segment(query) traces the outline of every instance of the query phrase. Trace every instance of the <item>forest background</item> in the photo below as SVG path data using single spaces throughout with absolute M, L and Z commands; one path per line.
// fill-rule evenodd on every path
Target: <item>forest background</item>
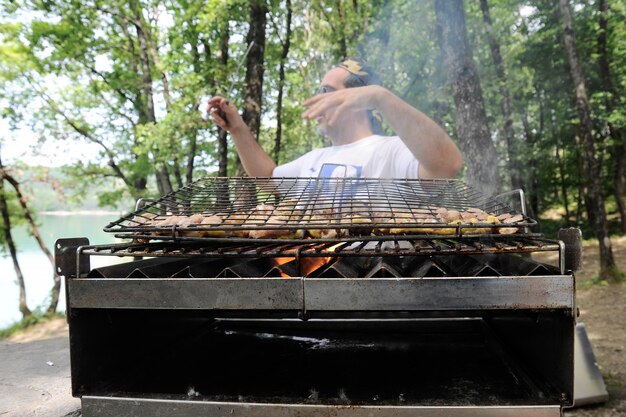
M 277 163 L 284 163 L 327 143 L 302 116 L 302 102 L 313 95 L 323 74 L 344 56 L 362 56 L 378 70 L 386 87 L 445 127 L 466 156 L 461 179 L 489 194 L 524 188 L 531 217 L 539 219 L 538 231 L 554 238 L 559 227 L 581 227 L 585 238 L 598 239 L 601 264 L 598 280 L 622 280 L 622 272 L 615 266 L 610 237 L 626 233 L 625 177 L 626 165 L 626 3 L 622 0 L 373 0 L 265 0 L 151 0 L 20 1 L 0 0 L 0 156 L 11 155 L 0 162 L 0 248 L 12 257 L 20 291 L 20 311 L 25 318 L 33 314 L 26 301 L 12 228 L 23 223 L 37 239 L 38 211 L 92 205 L 128 211 L 136 198 L 160 196 L 204 176 L 241 176 L 242 168 L 227 134 L 202 118 L 206 100 L 216 94 L 227 95 L 237 104 L 256 137 Z M 60 283 L 52 271 L 51 296 L 43 311 L 56 312 Z M 21 155 L 10 151 L 26 140 L 33 144 Z M 32 163 L 45 153 L 49 164 Z

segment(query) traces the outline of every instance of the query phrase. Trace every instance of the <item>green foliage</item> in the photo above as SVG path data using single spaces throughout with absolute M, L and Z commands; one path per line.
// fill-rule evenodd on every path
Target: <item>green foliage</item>
M 77 161 L 65 169 L 64 181 L 78 199 L 88 198 L 97 190 L 100 204 L 114 206 L 118 202 L 157 194 L 154 171 L 167 168 L 173 183 L 176 170 L 184 176 L 192 145 L 196 144 L 194 176 L 216 174 L 218 157 L 217 129 L 200 118 L 207 98 L 215 94 L 227 94 L 241 108 L 245 66 L 238 67 L 247 48 L 248 0 L 154 0 L 137 2 L 138 8 L 119 0 L 73 2 L 3 1 L 0 5 L 0 99 L 3 115 L 13 129 L 29 127 L 44 141 L 86 142 L 100 151 L 97 161 Z M 387 87 L 431 117 L 455 137 L 454 105 L 443 69 L 433 2 L 341 0 L 332 2 L 293 0 L 291 44 L 285 69 L 280 162 L 286 162 L 311 149 L 329 144 L 301 117 L 303 101 L 312 95 L 325 71 L 344 55 L 362 55 L 377 69 Z M 494 39 L 499 43 L 511 98 L 517 158 L 523 167 L 522 178 L 534 209 L 539 213 L 555 207 L 566 207 L 569 217 L 554 225 L 578 224 L 585 227 L 586 215 L 582 205 L 586 176 L 577 135 L 578 125 L 574 90 L 564 55 L 557 2 L 544 0 L 489 0 Z M 575 34 L 587 84 L 606 194 L 612 193 L 614 161 L 609 149 L 616 142 L 608 136 L 608 126 L 624 131 L 626 126 L 626 5 L 621 0 L 609 0 L 607 47 L 614 92 L 603 90 L 598 68 L 599 15 L 596 1 L 571 0 Z M 503 131 L 505 121 L 501 111 L 501 91 L 479 2 L 465 2 L 468 33 L 483 91 L 489 126 L 504 169 L 510 158 Z M 272 155 L 275 146 L 280 55 L 286 38 L 286 0 L 268 0 L 261 134 L 260 143 Z M 228 64 L 222 65 L 222 39 L 228 34 Z M 234 173 L 235 151 L 229 142 L 229 173 Z M 142 66 L 144 40 L 148 47 L 149 70 Z M 504 191 L 509 188 L 508 170 L 500 169 Z M 554 226 L 546 221 L 546 230 Z

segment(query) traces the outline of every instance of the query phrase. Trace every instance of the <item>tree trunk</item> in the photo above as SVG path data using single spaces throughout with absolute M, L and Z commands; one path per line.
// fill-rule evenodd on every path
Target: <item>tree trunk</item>
M 1 172 L 0 181 L 0 210 L 4 224 L 4 237 L 10 253 L 15 271 L 19 289 L 19 309 L 23 317 L 26 318 L 32 314 L 31 310 L 28 308 L 26 298 L 26 289 L 23 274 L 17 258 L 17 252 L 11 231 L 11 225 L 9 212 L 5 195 L 4 180 L 5 182 L 4 170 L 0 160 L 0 168 Z
M 600 278 L 609 281 L 616 281 L 620 276 L 613 255 L 606 214 L 599 166 L 596 159 L 595 145 L 592 132 L 593 128 L 586 92 L 585 83 L 577 52 L 568 1 L 560 0 L 559 2 L 561 11 L 565 46 L 567 59 L 569 63 L 571 75 L 574 82 L 580 126 L 584 147 L 586 163 L 589 180 L 589 192 L 593 202 L 593 209 L 596 220 L 594 225 L 595 233 L 599 243 L 600 259 Z
M 55 265 L 54 257 L 53 256 L 47 247 L 32 216 L 25 197 L 17 180 L 5 171 L 0 160 L 0 170 L 2 170 L 2 177 L 11 184 L 16 193 L 24 214 L 24 217 L 29 225 L 31 233 L 36 240 L 40 248 L 50 262 L 53 274 L 53 286 L 51 292 L 51 300 L 46 312 L 49 314 L 55 313 L 57 308 L 60 292 L 61 281 L 59 276 L 54 269 Z
M 173 192 L 173 188 L 170 179 L 169 173 L 166 166 L 162 165 L 161 167 L 156 169 L 155 173 L 155 177 L 157 182 L 157 187 L 160 195 L 165 195 Z
M 508 154 L 508 166 L 512 189 L 517 189 L 524 188 L 521 166 L 519 162 L 519 156 L 521 152 L 516 142 L 512 116 L 510 95 L 504 63 L 500 50 L 499 43 L 495 37 L 487 0 L 480 0 L 482 13 L 492 57 L 495 66 L 501 98 L 500 105 L 502 114 L 505 122 L 503 131 L 507 146 Z
M 583 210 L 586 214 L 588 223 L 591 225 L 595 224 L 595 216 L 592 208 L 593 206 L 589 197 L 588 187 L 589 181 L 587 177 L 587 171 L 585 167 L 585 161 L 584 156 L 580 150 L 584 147 L 581 141 L 579 133 L 575 134 L 575 149 L 574 149 L 578 171 L 578 193 L 577 208 L 576 221 L 578 224 L 582 223 L 583 215 Z
M 285 65 L 290 48 L 291 38 L 291 30 L 292 8 L 291 0 L 286 0 L 286 31 L 285 38 L 282 42 L 282 50 L 280 58 L 277 106 L 277 126 L 274 149 L 274 160 L 276 164 L 279 164 L 282 136 L 282 110 L 285 76 Z
M 606 114 L 610 115 L 617 106 L 616 99 L 618 94 L 613 85 L 610 69 L 607 47 L 608 23 L 608 19 L 609 5 L 607 0 L 598 0 L 599 13 L 598 55 L 599 71 L 602 88 L 607 95 L 605 101 Z M 626 141 L 624 137 L 624 133 L 622 129 L 617 129 L 611 122 L 607 122 L 608 128 L 613 141 L 610 151 L 614 164 L 614 194 L 620 216 L 622 233 L 626 233 L 626 204 L 624 200 L 626 165 Z
M 570 216 L 568 200 L 568 196 L 566 183 L 565 176 L 566 178 L 564 164 L 560 155 L 560 140 L 557 140 L 555 147 L 555 159 L 557 164 L 559 175 L 559 182 L 561 189 L 561 193 L 563 201 L 565 212 L 565 223 L 566 227 L 570 227 Z
M 557 185 L 559 185 L 565 212 L 565 223 L 568 228 L 570 225 L 570 218 L 568 188 L 566 182 L 566 170 L 565 165 L 561 157 L 561 149 L 564 149 L 565 147 L 556 131 L 554 109 L 550 109 L 551 114 L 549 120 L 551 135 L 555 140 L 555 153 L 554 157 L 558 170 L 558 179 L 555 172 L 555 200 L 558 199 L 558 192 Z
M 228 177 L 228 133 L 225 131 L 220 129 L 218 133 L 218 176 L 224 177 Z M 220 44 L 221 52 L 219 63 L 223 69 L 223 73 L 226 73 L 227 66 L 229 58 L 229 49 L 230 33 L 228 23 L 222 27 Z
M 470 185 L 488 195 L 494 194 L 498 187 L 497 159 L 494 145 L 491 139 L 480 83 L 473 59 L 472 53 L 467 36 L 464 5 L 462 0 L 436 0 L 435 5 L 438 25 L 441 31 L 442 49 L 444 56 L 444 64 L 451 87 L 456 109 L 456 129 L 459 141 L 467 163 L 467 178 Z
M 172 164 L 173 162 L 174 177 L 176 181 L 177 186 L 179 189 L 183 187 L 183 183 L 182 176 L 180 169 L 178 158 L 173 158 Z
M 340 48 L 339 52 L 340 54 L 340 58 L 344 58 L 347 57 L 347 41 L 345 32 L 346 28 L 346 19 L 345 10 L 342 4 L 342 0 L 336 0 L 335 4 L 337 11 L 339 22 L 339 26 L 337 29 L 339 32 L 339 44 Z
M 536 218 L 538 212 L 539 214 L 539 184 L 537 179 L 536 170 L 537 172 L 536 166 L 537 162 L 533 154 L 528 164 L 528 184 L 529 204 L 531 213 L 533 213 L 532 218 Z M 534 144 L 536 140 L 536 135 L 533 133 L 528 120 L 528 111 L 525 105 L 521 112 L 523 129 L 526 141 L 526 148 L 530 151 L 534 148 Z
M 244 121 L 250 129 L 257 142 L 259 139 L 261 116 L 263 80 L 264 70 L 264 55 L 266 35 L 266 25 L 268 9 L 267 5 L 264 0 L 255 0 L 250 3 L 249 10 L 250 14 L 249 23 L 249 29 L 246 39 L 246 44 L 249 45 L 254 42 L 246 57 L 246 71 L 244 93 L 244 103 L 242 117 Z M 241 176 L 245 175 L 245 171 L 239 159 L 237 161 L 237 175 Z
M 156 123 L 156 119 L 154 103 L 154 96 L 153 83 L 151 69 L 152 65 L 150 57 L 150 41 L 148 32 L 145 26 L 146 24 L 140 5 L 134 0 L 130 2 L 131 7 L 135 14 L 133 22 L 137 33 L 137 38 L 139 45 L 139 59 L 141 67 L 142 79 L 143 101 L 145 108 L 146 123 Z M 157 169 L 155 170 L 155 174 L 160 195 L 172 193 L 173 189 L 169 176 L 169 172 L 165 163 L 161 161 L 158 155 L 155 155 Z

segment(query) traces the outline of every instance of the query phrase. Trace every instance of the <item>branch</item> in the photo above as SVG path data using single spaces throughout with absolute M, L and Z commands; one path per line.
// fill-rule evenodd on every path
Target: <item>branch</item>
M 106 84 L 112 89 L 116 92 L 124 99 L 129 101 L 135 105 L 136 105 L 136 103 L 134 99 L 125 94 L 125 92 L 118 88 L 113 87 L 109 80 L 107 79 L 105 75 L 98 71 L 94 68 L 86 64 L 84 66 L 94 74 L 100 77 L 104 82 Z
M 115 114 L 127 120 L 131 125 L 131 126 L 135 127 L 136 125 L 135 121 L 129 116 L 126 114 L 120 111 L 115 109 L 115 106 L 105 97 L 106 96 L 99 91 L 98 92 L 98 97 L 110 108 L 114 110 Z
M 37 241 L 41 249 L 54 267 L 54 259 L 44 242 L 32 216 L 25 197 L 21 190 L 19 183 L 14 177 L 10 175 L 3 166 L 0 170 L 0 175 L 3 179 L 8 181 L 15 190 L 20 204 L 24 213 L 24 217 L 30 226 L 31 232 Z
M 29 83 L 46 101 L 57 114 L 61 116 L 72 129 L 90 141 L 97 144 L 103 148 L 109 159 L 108 164 L 118 176 L 118 177 L 122 179 L 127 186 L 132 187 L 132 185 L 116 163 L 114 159 L 114 153 L 107 147 L 105 143 L 80 126 L 68 116 L 67 116 L 63 110 L 59 108 L 52 98 L 35 86 L 29 78 Z
M 155 66 L 160 74 L 163 84 L 163 92 L 167 111 L 169 112 L 171 105 L 171 100 L 169 88 L 169 84 L 167 76 L 163 70 L 157 50 L 151 37 L 149 33 L 148 34 L 147 40 L 148 45 L 148 49 L 153 61 Z
M 275 22 L 274 15 L 272 14 L 270 14 L 270 19 L 271 25 L 275 31 L 275 32 L 280 44 L 284 47 L 284 42 L 281 37 L 277 23 Z

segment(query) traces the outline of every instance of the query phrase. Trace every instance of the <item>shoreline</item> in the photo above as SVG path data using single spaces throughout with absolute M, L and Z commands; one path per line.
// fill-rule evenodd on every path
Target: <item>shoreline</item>
M 82 210 L 74 211 L 62 210 L 57 211 L 39 211 L 38 215 L 57 216 L 85 215 L 102 216 L 122 216 L 124 211 L 118 211 L 96 210 Z

